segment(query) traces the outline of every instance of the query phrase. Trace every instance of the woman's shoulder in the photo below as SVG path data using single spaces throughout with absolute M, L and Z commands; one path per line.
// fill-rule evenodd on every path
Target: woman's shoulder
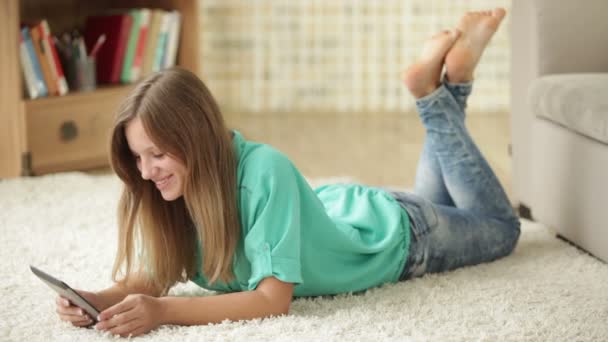
M 266 184 L 267 187 L 273 184 L 276 186 L 285 186 L 293 182 L 298 178 L 299 172 L 288 156 L 276 148 L 270 145 L 261 143 L 247 141 L 243 146 L 240 152 L 238 164 L 238 172 L 239 188 L 244 189 L 253 189 Z
M 252 143 L 250 147 L 245 152 L 238 162 L 249 168 L 253 168 L 263 170 L 271 170 L 280 167 L 292 166 L 293 165 L 290 159 L 281 151 L 270 145 L 258 143 Z

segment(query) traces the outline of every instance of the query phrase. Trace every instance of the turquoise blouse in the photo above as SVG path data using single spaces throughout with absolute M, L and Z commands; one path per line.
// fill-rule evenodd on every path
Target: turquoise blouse
M 238 185 L 238 204 L 241 227 L 241 236 L 233 264 L 235 279 L 228 283 L 218 281 L 210 285 L 200 270 L 191 281 L 202 287 L 217 291 L 228 292 L 254 290 L 262 279 L 270 277 L 295 284 L 294 296 L 327 295 L 359 291 L 388 282 L 396 282 L 403 269 L 407 257 L 410 239 L 409 220 L 407 214 L 391 195 L 382 189 L 352 184 L 325 185 L 314 190 L 286 156 L 270 146 L 245 140 L 238 131 L 234 131 L 233 144 L 238 157 L 237 181 Z M 199 270 L 201 263 L 201 252 L 199 247 L 198 256 Z

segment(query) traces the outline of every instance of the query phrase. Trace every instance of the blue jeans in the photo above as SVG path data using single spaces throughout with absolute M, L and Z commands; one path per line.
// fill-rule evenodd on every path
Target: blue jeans
M 426 273 L 442 272 L 465 266 L 488 262 L 510 254 L 517 243 L 520 233 L 520 223 L 501 185 L 487 162 L 471 138 L 465 126 L 465 114 L 466 100 L 472 89 L 472 83 L 452 84 L 445 82 L 432 93 L 416 101 L 417 108 L 426 130 L 426 138 L 417 170 L 414 193 L 390 192 L 408 213 L 411 224 L 411 242 L 408 257 L 400 280 L 421 276 Z

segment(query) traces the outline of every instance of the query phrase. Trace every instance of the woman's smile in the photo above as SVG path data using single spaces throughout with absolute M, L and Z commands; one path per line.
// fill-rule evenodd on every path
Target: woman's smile
M 173 178 L 173 175 L 170 175 L 166 177 L 154 182 L 158 190 L 162 191 L 168 187 L 170 185 Z

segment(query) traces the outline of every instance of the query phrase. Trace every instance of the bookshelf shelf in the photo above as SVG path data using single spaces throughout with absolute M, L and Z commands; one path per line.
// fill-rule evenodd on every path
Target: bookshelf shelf
M 74 101 L 95 101 L 96 98 L 108 94 L 113 94 L 117 95 L 121 98 L 127 94 L 134 86 L 134 84 L 121 84 L 119 85 L 99 85 L 95 91 L 71 91 L 63 96 L 50 96 L 33 99 L 23 99 L 26 107 L 26 112 L 48 105 L 59 104 L 68 104 Z
M 180 11 L 182 18 L 176 64 L 200 75 L 198 23 L 198 2 L 191 0 L 101 0 L 92 2 L 83 0 L 0 0 L 0 50 L 7 53 L 0 54 L 0 97 L 0 179 L 25 175 L 38 175 L 51 172 L 89 169 L 108 165 L 108 135 L 114 113 L 119 103 L 135 85 L 101 85 L 96 90 L 87 92 L 70 92 L 63 96 L 54 96 L 31 99 L 24 98 L 19 56 L 19 26 L 21 22 L 39 19 L 47 19 L 53 32 L 60 32 L 81 24 L 87 15 L 98 14 L 107 9 L 144 8 L 155 8 Z
M 90 101 L 103 94 L 119 94 L 120 96 L 124 96 L 136 85 L 132 84 L 121 84 L 117 85 L 103 85 L 99 86 L 93 91 L 71 91 L 63 96 L 48 96 L 31 99 L 22 99 L 25 102 L 26 112 L 33 108 L 37 108 L 41 106 L 58 103 L 69 103 L 73 101 Z

